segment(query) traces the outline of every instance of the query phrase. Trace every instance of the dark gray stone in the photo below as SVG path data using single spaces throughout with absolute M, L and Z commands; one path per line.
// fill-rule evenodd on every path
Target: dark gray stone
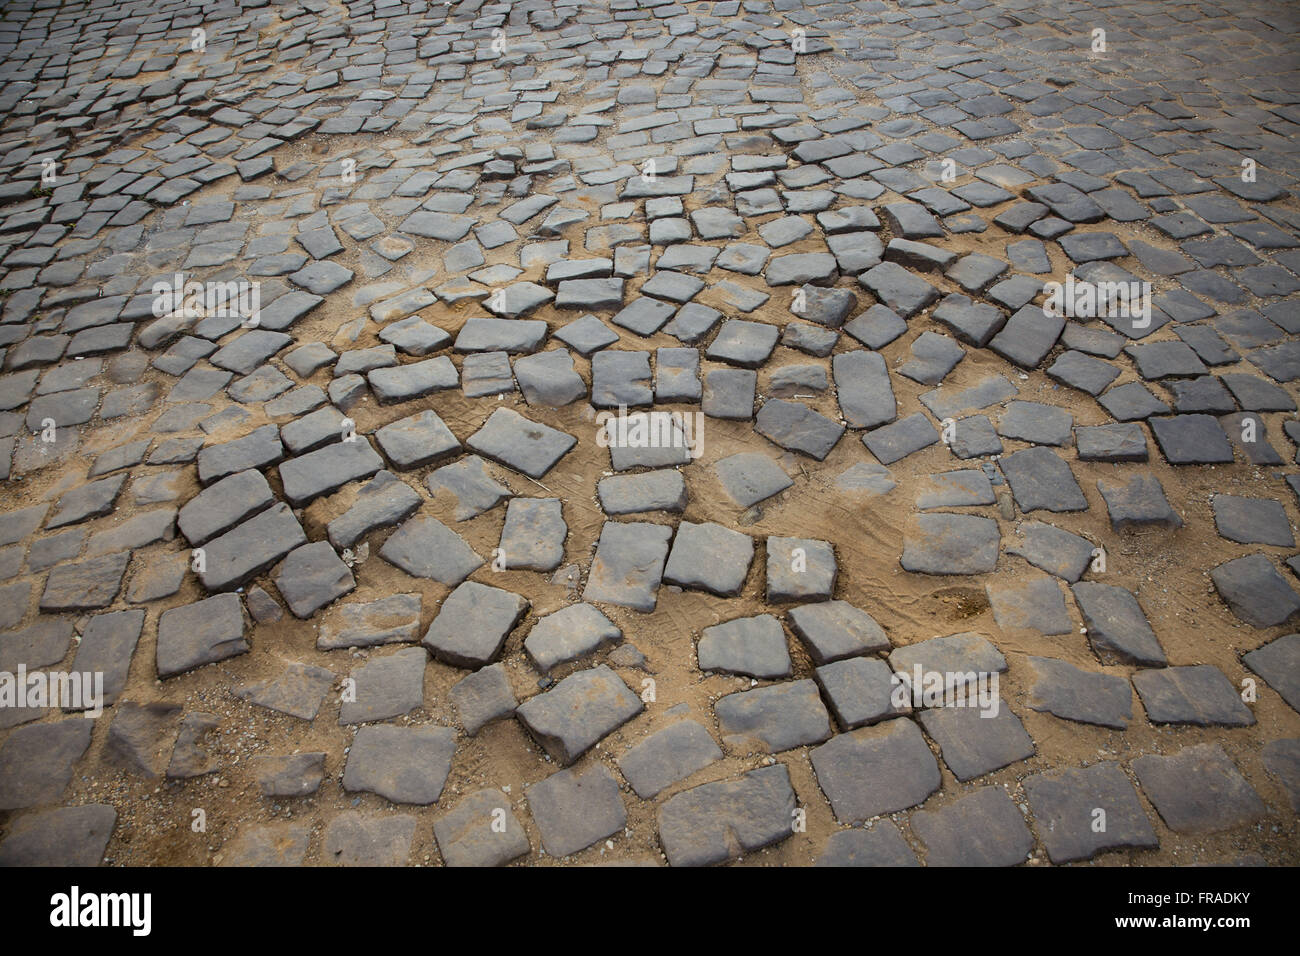
M 564 770 L 528 787 L 526 793 L 530 811 L 540 832 L 543 846 L 550 857 L 561 858 L 580 851 L 597 842 L 622 830 L 627 822 L 627 815 L 618 784 L 608 769 L 598 762 L 583 771 Z
M 55 809 L 25 815 L 14 822 L 5 840 L 0 845 L 0 867 L 94 867 L 101 863 L 118 816 L 113 807 L 101 803 Z
M 1150 720 L 1154 723 L 1206 726 L 1247 726 L 1255 723 L 1255 718 L 1238 694 L 1237 690 L 1221 670 L 1210 665 L 1198 665 L 1137 671 L 1132 678 Z
M 437 659 L 454 666 L 475 669 L 493 662 L 500 653 L 509 634 L 528 611 L 529 602 L 519 594 L 473 582 L 463 582 L 446 598 L 421 642 Z
M 657 816 L 660 842 L 671 866 L 702 866 L 723 862 L 781 841 L 792 834 L 791 822 L 796 805 L 796 797 L 785 765 L 778 764 L 749 772 L 736 779 L 705 784 L 675 795 L 661 804 Z
M 813 864 L 818 867 L 918 867 L 920 863 L 894 824 L 887 820 L 880 820 L 871 830 L 853 829 L 836 831 L 828 838 L 822 852 Z
M 466 445 L 484 457 L 536 479 L 542 478 L 577 442 L 576 438 L 558 430 L 530 420 L 509 409 L 497 408 L 481 428 L 466 440 Z
M 434 835 L 444 862 L 448 867 L 481 867 L 502 866 L 531 852 L 527 836 L 512 811 L 510 796 L 497 789 L 490 788 L 475 792 L 464 798 L 456 808 L 434 822 Z
M 811 751 L 810 757 L 819 785 L 829 800 L 836 819 L 843 824 L 856 825 L 866 820 L 920 804 L 940 787 L 941 777 L 938 765 L 916 724 L 907 718 L 899 718 L 839 735 Z
M 205 600 L 164 611 L 159 618 L 156 653 L 156 665 L 159 678 L 167 678 L 198 667 L 247 652 L 250 648 L 244 635 L 245 625 L 242 605 L 238 594 L 222 594 Z
M 340 441 L 282 463 L 278 469 L 285 496 L 294 507 L 301 507 L 322 496 L 333 493 L 352 481 L 370 477 L 383 468 L 383 461 L 363 436 L 358 435 L 354 441 Z
M 1031 709 L 1050 713 L 1067 720 L 1124 730 L 1131 718 L 1132 694 L 1128 683 L 1122 676 L 1082 670 L 1063 660 L 1030 656 L 1026 659 L 1035 673 L 1027 704 Z
M 614 672 L 603 664 L 593 668 L 577 672 L 563 679 L 551 689 L 528 700 L 516 709 L 516 717 L 557 763 L 567 767 L 603 738 L 640 713 L 645 708 L 641 701 Z
M 1164 666 L 1168 661 L 1135 596 L 1123 587 L 1080 581 L 1072 585 L 1072 592 L 1081 612 L 1091 646 L 1104 665 L 1123 663 L 1144 666 Z
M 316 793 L 323 779 L 326 754 L 322 752 L 309 752 L 282 756 L 276 755 L 258 755 L 251 759 L 252 771 L 258 782 L 262 795 L 266 797 L 299 797 Z
M 1088 504 L 1067 463 L 1049 449 L 1036 447 L 1022 450 L 1002 458 L 999 464 L 1012 490 L 1016 503 L 1024 513 L 1040 509 L 1055 512 L 1087 510 Z
M 754 543 L 749 536 L 715 523 L 694 523 L 682 520 L 679 525 L 663 573 L 663 581 L 683 587 L 700 589 L 725 597 L 738 595 L 743 586 L 754 555 Z
M 423 705 L 424 697 L 423 687 L 427 656 L 423 648 L 406 648 L 385 656 L 372 658 L 351 673 L 351 696 L 345 695 L 340 708 L 339 723 L 343 725 L 379 721 L 406 714 Z
M 40 611 L 46 613 L 94 610 L 111 605 L 119 593 L 124 573 L 130 557 L 129 552 L 121 552 L 54 567 L 49 573 L 39 604 Z
M 1134 474 L 1128 481 L 1098 479 L 1098 489 L 1105 500 L 1113 530 L 1119 531 L 1125 528 L 1148 525 L 1156 525 L 1174 530 L 1182 526 L 1182 520 L 1171 507 L 1158 480 L 1152 474 Z
M 304 720 L 311 721 L 316 717 L 325 696 L 333 685 L 336 676 L 329 670 L 295 661 L 289 663 L 281 673 L 274 677 L 233 688 L 232 693 L 239 698 L 260 706 Z
M 584 600 L 629 607 L 647 613 L 655 609 L 658 591 L 673 532 L 670 527 L 651 523 L 606 521 L 602 528 L 583 595 Z
M 1261 677 L 1295 710 L 1300 711 L 1300 665 L 1300 634 L 1287 634 L 1243 655 L 1242 660 L 1245 665 Z
M 448 496 L 455 502 L 454 517 L 455 521 L 463 521 L 489 510 L 510 495 L 510 490 L 494 480 L 488 472 L 485 462 L 475 454 L 437 469 L 426 478 L 426 486 L 436 501 L 443 496 Z
M 1231 463 L 1233 459 L 1232 448 L 1219 422 L 1213 416 L 1202 414 L 1187 414 L 1170 417 L 1150 417 L 1149 423 L 1161 450 L 1170 464 L 1198 464 Z
M 651 799 L 673 784 L 685 779 L 723 757 L 723 753 L 706 729 L 694 721 L 682 720 L 652 734 L 626 752 L 618 761 L 619 769 L 638 795 L 644 799 Z
M 878 623 L 868 614 L 843 601 L 832 600 L 809 604 L 791 609 L 788 614 L 791 629 L 802 641 L 814 663 L 821 665 L 858 655 L 888 650 L 891 646 L 889 639 Z
M 973 867 L 1013 866 L 1024 862 L 1034 845 L 1034 839 L 1020 810 L 1004 790 L 996 786 L 987 786 L 936 810 L 919 810 L 911 816 L 910 823 L 914 833 L 926 848 L 926 865 Z
M 1284 623 L 1300 608 L 1300 597 L 1279 573 L 1264 554 L 1257 553 L 1225 562 L 1211 570 L 1210 576 L 1218 593 L 1237 617 L 1257 628 L 1271 627 Z
M 559 664 L 568 662 L 590 654 L 604 645 L 622 641 L 622 631 L 593 605 L 580 603 L 569 606 L 540 618 L 524 641 L 525 650 L 538 669 L 544 674 Z
M 779 621 L 771 615 L 765 614 L 753 617 L 736 619 L 720 624 L 704 628 L 697 649 L 700 670 L 743 675 L 763 679 L 773 679 L 790 676 L 792 667 L 784 632 Z
M 458 585 L 471 573 L 483 564 L 483 560 L 461 537 L 431 516 L 416 514 L 388 538 L 379 553 L 382 558 L 414 577 L 430 578 L 450 587 Z
M 1148 754 L 1133 760 L 1133 769 L 1143 790 L 1170 829 L 1180 833 L 1212 833 L 1250 824 L 1266 816 L 1267 808 L 1218 743 L 1185 746 L 1178 754 L 1166 756 Z
M 945 514 L 923 514 L 916 518 L 916 534 L 905 534 L 901 566 L 910 572 L 941 575 L 966 575 L 992 572 L 996 566 L 1000 541 L 998 526 L 992 519 L 971 515 Z
M 343 790 L 350 792 L 373 792 L 394 803 L 426 805 L 439 801 L 449 771 L 456 745 L 456 732 L 451 728 L 432 726 L 404 727 L 378 725 L 359 728 L 350 748 L 342 781 Z
M 355 588 L 356 582 L 350 569 L 339 557 L 332 546 L 326 542 L 313 542 L 295 549 L 286 556 L 275 577 L 276 588 L 296 617 L 304 619 L 311 617 L 314 613 Z
M 80 716 L 15 728 L 0 747 L 0 808 L 6 811 L 59 802 L 72 777 L 74 766 L 86 751 L 94 728 L 93 722 Z
M 715 472 L 723 488 L 731 499 L 742 508 L 747 508 L 766 500 L 793 485 L 793 481 L 778 464 L 765 454 L 746 452 L 723 458 L 714 465 Z
M 1024 787 L 1038 833 L 1052 863 L 1059 864 L 1090 859 L 1107 850 L 1124 848 L 1145 849 L 1158 847 L 1158 839 L 1138 799 L 1136 791 L 1117 763 L 1107 761 L 1083 768 L 1036 774 L 1025 779 Z M 1096 827 L 1098 808 L 1105 813 L 1105 828 Z
M 829 717 L 813 681 L 806 679 L 775 684 L 724 696 L 716 702 L 714 707 L 724 743 L 737 750 L 775 753 L 797 747 L 821 742 L 831 736 Z
M 800 403 L 774 399 L 765 403 L 755 419 L 755 431 L 787 450 L 797 451 L 819 461 L 824 460 L 844 432 L 844 426 L 831 420 Z
M 769 536 L 766 542 L 767 557 L 766 570 L 766 599 L 771 603 L 798 600 L 823 601 L 832 598 L 838 567 L 832 545 L 825 541 L 789 537 Z
M 1250 498 L 1220 494 L 1214 494 L 1211 501 L 1216 527 L 1220 535 L 1230 540 L 1246 544 L 1257 543 L 1289 548 L 1295 547 L 1295 541 L 1285 509 L 1280 502 L 1270 499 Z
M 448 693 L 466 733 L 472 736 L 489 723 L 497 719 L 512 716 L 518 704 L 512 689 L 505 665 L 498 663 L 480 669 L 470 674 L 453 686 Z
M 229 591 L 239 587 L 277 562 L 291 551 L 307 542 L 306 536 L 289 507 L 280 501 L 203 545 L 204 565 L 198 576 L 208 591 Z

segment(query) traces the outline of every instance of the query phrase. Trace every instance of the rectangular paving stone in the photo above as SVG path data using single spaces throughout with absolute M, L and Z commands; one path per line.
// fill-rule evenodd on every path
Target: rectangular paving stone
M 1024 786 L 1037 832 L 1054 864 L 1092 859 L 1100 853 L 1114 849 L 1149 849 L 1159 847 L 1158 839 L 1130 781 L 1115 761 L 1102 761 L 1089 767 L 1041 773 L 1026 777 Z M 1097 809 L 1105 813 L 1105 828 L 1095 827 Z
M 482 427 L 467 439 L 465 444 L 484 457 L 536 479 L 542 478 L 577 442 L 576 438 L 549 426 L 532 421 L 510 409 L 498 408 L 489 417 Z
M 350 482 L 370 477 L 383 468 L 384 462 L 365 437 L 358 434 L 353 441 L 340 441 L 282 463 L 278 470 L 286 498 L 296 507 L 301 507 L 321 496 L 335 492 Z
M 866 820 L 920 804 L 940 787 L 941 779 L 938 765 L 917 725 L 908 718 L 898 718 L 836 736 L 810 752 L 810 757 L 818 783 L 830 802 L 835 816 L 840 823 L 855 826 Z
M 521 704 L 516 711 L 516 717 L 554 760 L 562 766 L 570 765 L 595 744 L 642 711 L 645 705 L 610 668 L 604 664 L 569 675 L 550 689 Z
M 703 866 L 722 862 L 769 846 L 790 836 L 796 797 L 785 765 L 779 763 L 748 772 L 737 779 L 705 784 L 673 796 L 661 804 L 657 816 L 659 838 L 670 866 Z
M 648 613 L 654 610 L 673 531 L 669 526 L 640 522 L 606 521 L 602 528 L 583 594 L 584 601 L 619 605 Z
M 722 758 L 723 752 L 704 727 L 692 720 L 682 720 L 652 734 L 631 748 L 618 759 L 619 769 L 641 799 L 651 799 L 671 785 L 687 778 Z
M 180 674 L 198 667 L 247 652 L 250 648 L 245 636 L 245 619 L 241 600 L 237 594 L 223 594 L 163 612 L 159 619 L 156 652 L 156 666 L 159 679 Z
M 940 747 L 942 759 L 960 781 L 965 782 L 1032 756 L 1037 748 L 1019 720 L 1000 699 L 995 710 L 976 706 L 926 708 L 918 713 L 917 718 L 926 732 Z
M 1165 756 L 1148 754 L 1133 760 L 1133 769 L 1143 790 L 1171 830 L 1182 833 L 1213 833 L 1247 825 L 1263 818 L 1268 812 L 1263 802 L 1218 743 L 1205 743 L 1185 747 L 1177 753 Z

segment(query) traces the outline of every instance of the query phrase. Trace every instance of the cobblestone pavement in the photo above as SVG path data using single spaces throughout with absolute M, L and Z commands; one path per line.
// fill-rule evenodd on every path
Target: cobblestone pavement
M 1298 863 L 1300 787 L 1296 381 L 1300 376 L 1297 7 L 1270 2 L 1049 3 L 1038 0 L 347 2 L 30 1 L 5 3 L 0 24 L 0 497 L 0 863 L 155 864 L 1021 864 Z

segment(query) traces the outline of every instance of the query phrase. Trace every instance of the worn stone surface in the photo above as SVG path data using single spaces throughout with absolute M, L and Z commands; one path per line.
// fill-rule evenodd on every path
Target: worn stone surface
M 58 802 L 72 777 L 75 765 L 85 752 L 90 742 L 93 722 L 78 716 L 52 722 L 46 722 L 17 728 L 11 732 L 0 746 L 0 809 L 11 810 Z
M 354 589 L 356 582 L 352 572 L 327 542 L 315 542 L 296 549 L 288 554 L 275 576 L 276 587 L 294 615 L 300 618 L 309 618 L 317 611 Z
M 294 661 L 288 664 L 280 674 L 274 677 L 235 687 L 232 692 L 237 696 L 260 706 L 309 721 L 315 718 L 327 693 L 334 682 L 334 674 L 327 669 Z
M 528 788 L 526 792 L 531 814 L 540 831 L 543 846 L 548 854 L 554 857 L 565 857 L 623 829 L 627 816 L 617 781 L 603 765 L 596 764 L 585 771 L 563 770 Z
M 996 710 L 968 705 L 927 708 L 918 713 L 917 718 L 928 735 L 939 745 L 944 763 L 951 769 L 958 780 L 967 781 L 1032 756 L 1035 751 L 1035 745 L 1019 720 L 1003 702 L 995 701 Z
M 542 478 L 576 443 L 576 439 L 556 429 L 534 422 L 511 410 L 502 408 L 495 411 L 479 430 L 466 439 L 466 445 L 484 457 L 536 479 Z
M 517 708 L 516 716 L 553 759 L 567 767 L 599 741 L 644 709 L 643 703 L 612 670 L 603 664 L 570 675 L 549 690 L 530 699 Z
M 308 542 L 299 522 L 284 502 L 277 503 L 203 545 L 203 565 L 199 573 L 200 580 L 209 591 L 231 591 L 272 566 L 292 551 Z
M 25 816 L 19 819 L 0 846 L 0 867 L 92 867 L 100 865 L 117 820 L 117 812 L 111 807 L 100 803 L 80 806 L 59 808 Z
M 477 668 L 492 662 L 499 654 L 510 632 L 523 617 L 530 605 L 526 598 L 512 592 L 470 581 L 459 584 L 443 602 L 438 613 L 421 642 L 439 660 L 458 667 Z
M 605 644 L 622 641 L 622 631 L 593 605 L 581 603 L 569 606 L 540 618 L 524 640 L 524 648 L 537 668 L 544 673 L 559 664 L 574 660 L 592 653 Z
M 389 537 L 379 552 L 380 556 L 413 577 L 432 579 L 449 586 L 456 586 L 483 563 L 483 559 L 457 534 L 435 518 L 418 514 L 408 520 Z
M 561 500 L 515 497 L 508 503 L 499 546 L 500 563 L 504 568 L 549 571 L 559 566 L 564 557 L 564 544 L 568 529 L 563 517 Z
M 837 820 L 843 824 L 856 825 L 867 819 L 917 805 L 939 788 L 941 779 L 937 763 L 915 723 L 905 717 L 836 736 L 811 752 L 810 756 L 819 786 L 827 797 Z
M 654 733 L 631 748 L 617 760 L 620 771 L 641 798 L 650 799 L 671 785 L 690 776 L 723 757 L 722 751 L 705 728 L 692 720 L 682 720 Z
M 584 600 L 618 605 L 649 613 L 654 609 L 673 530 L 658 524 L 607 521 L 602 528 L 583 595 Z
M 1153 848 L 1159 845 L 1157 837 L 1131 783 L 1115 761 L 1103 761 L 1088 767 L 1036 774 L 1025 778 L 1024 788 L 1035 822 L 1035 827 L 1053 864 L 1090 859 L 1107 850 L 1123 848 Z M 1105 812 L 1105 828 L 1093 826 L 1097 808 Z
M 324 860 L 336 865 L 351 866 L 398 866 L 407 864 L 416 827 L 416 818 L 410 815 L 372 816 L 357 811 L 344 811 L 333 818 L 326 828 L 323 839 L 322 854 Z
M 1218 743 L 1187 746 L 1177 753 L 1166 756 L 1148 754 L 1133 760 L 1133 769 L 1143 790 L 1168 826 L 1174 831 L 1202 833 L 1223 831 L 1254 822 L 1267 814 L 1265 805 Z
M 858 655 L 888 650 L 891 646 L 888 636 L 872 616 L 844 601 L 832 600 L 795 607 L 788 612 L 788 619 L 792 630 L 800 639 L 815 663 L 823 664 Z
M 1128 663 L 1149 666 L 1160 666 L 1166 663 L 1165 654 L 1136 597 L 1125 588 L 1082 580 L 1072 586 L 1072 592 L 1081 612 L 1090 643 L 1103 664 Z
M 1300 711 L 1300 671 L 1296 665 L 1300 663 L 1300 634 L 1286 634 L 1242 656 L 1242 662 L 1278 692 L 1294 710 Z
M 1031 709 L 1048 712 L 1063 719 L 1125 730 L 1132 715 L 1132 692 L 1127 681 L 1118 675 L 1082 670 L 1063 660 L 1030 656 L 1027 660 L 1035 675 L 1027 703 Z
M 768 679 L 791 676 L 791 664 L 784 631 L 776 618 L 770 615 L 760 615 L 752 618 L 740 618 L 704 629 L 697 647 L 697 657 L 701 670 L 735 674 Z
M 748 772 L 737 779 L 705 784 L 673 796 L 660 805 L 657 818 L 660 843 L 672 866 L 698 866 L 719 863 L 773 844 L 791 835 L 790 821 L 797 802 L 786 767 L 780 763 Z
M 1154 723 L 1187 724 L 1199 726 L 1247 726 L 1255 723 L 1255 718 L 1232 684 L 1220 670 L 1210 665 L 1198 665 L 1146 670 L 1135 673 L 1132 679 L 1148 717 Z
M 342 780 L 343 790 L 373 792 L 394 803 L 425 805 L 439 801 L 457 743 L 454 729 L 441 727 L 402 727 L 375 725 L 360 728 L 352 742 Z
M 343 698 L 339 718 L 339 724 L 351 724 L 382 720 L 405 714 L 422 705 L 424 698 L 423 676 L 427 661 L 427 653 L 422 648 L 408 648 L 380 657 L 375 657 L 352 671 L 352 693 Z
M 454 809 L 437 819 L 434 824 L 434 835 L 444 863 L 451 867 L 500 866 L 529 853 L 530 846 L 527 836 L 512 811 L 510 798 L 499 790 L 487 788 L 464 797 Z M 495 820 L 500 820 L 503 826 L 493 827 Z
M 967 575 L 991 572 L 996 567 L 1000 537 L 997 524 L 991 519 L 973 515 L 925 514 L 915 518 L 917 533 L 904 537 L 904 547 L 900 562 L 906 571 L 937 575 Z
M 1300 608 L 1300 597 L 1262 552 L 1227 561 L 1211 570 L 1210 576 L 1219 594 L 1238 618 L 1258 628 L 1270 627 L 1285 622 Z
M 722 596 L 734 596 L 740 592 L 754 555 L 754 542 L 749 536 L 715 523 L 696 524 L 683 520 L 679 525 L 663 571 L 663 581 L 683 587 L 700 589 Z
M 449 694 L 467 734 L 474 735 L 485 725 L 496 719 L 512 715 L 518 704 L 504 666 L 500 664 L 493 664 L 472 673 L 461 680 L 450 689 Z
M 828 838 L 814 865 L 820 867 L 918 867 L 920 863 L 894 824 L 886 820 L 878 821 L 871 829 L 859 829 L 837 830 Z
M 249 644 L 245 637 L 245 618 L 241 600 L 237 594 L 223 594 L 164 612 L 159 619 L 156 656 L 157 673 L 160 678 L 173 676 L 203 665 L 248 652 Z
M 111 841 L 93 826 L 75 853 L 114 864 L 550 863 L 571 821 L 541 825 L 526 794 L 560 769 L 510 716 L 590 668 L 609 667 L 646 708 L 597 741 L 558 786 L 678 724 L 700 722 L 685 752 L 714 760 L 714 703 L 807 681 L 843 739 L 939 720 L 923 696 L 894 704 L 924 663 L 965 694 L 970 673 L 995 672 L 1039 751 L 994 773 L 1001 784 L 1120 755 L 1122 775 L 1178 735 L 1222 746 L 1271 815 L 1215 838 L 1159 825 L 1160 854 L 1131 827 L 1106 862 L 1293 863 L 1285 756 L 1264 749 L 1297 736 L 1278 722 L 1296 703 L 1296 386 L 1300 381 L 1300 219 L 1287 137 L 1296 122 L 1289 20 L 1262 0 L 1201 9 L 1139 4 L 1108 24 L 1111 52 L 1088 52 L 1089 17 L 1036 0 L 1008 4 L 735 2 L 307 4 L 225 3 L 194 11 L 118 2 L 10 4 L 0 14 L 5 80 L 0 98 L 0 674 L 103 673 L 107 713 L 65 793 L 12 814 L 0 852 L 45 814 L 108 802 L 120 817 Z M 627 822 L 571 853 L 574 864 L 689 862 L 1018 863 L 1025 842 L 1003 798 L 950 776 L 921 811 L 849 829 L 793 753 L 786 785 L 808 831 L 750 781 L 786 772 L 727 744 L 729 760 L 662 774 L 651 797 L 618 783 Z M 433 810 L 406 811 L 378 792 L 340 793 L 356 724 L 443 728 L 465 735 Z M 254 760 L 324 753 L 317 798 L 259 796 Z M 208 843 L 141 839 L 140 820 L 184 818 L 189 781 L 203 790 L 210 819 L 240 817 Z M 0 748 L 18 730 L 82 718 L 81 704 L 38 697 L 0 706 Z M 1045 819 L 1010 786 L 1034 838 L 1031 864 L 1052 862 L 1092 808 L 1081 795 L 1069 824 Z M 682 821 L 646 826 L 682 788 L 720 781 Z M 922 792 L 920 754 L 886 782 Z M 282 736 L 343 713 L 354 729 Z M 106 793 L 118 775 L 175 781 Z M 212 42 L 198 52 L 175 42 L 199 24 Z M 1083 860 L 1106 841 L 1080 833 Z
M 1002 788 L 990 786 L 981 788 L 940 809 L 917 811 L 910 819 L 911 827 L 926 849 L 926 865 L 975 867 L 1010 866 L 1024 862 L 1035 841 L 1020 810 Z

